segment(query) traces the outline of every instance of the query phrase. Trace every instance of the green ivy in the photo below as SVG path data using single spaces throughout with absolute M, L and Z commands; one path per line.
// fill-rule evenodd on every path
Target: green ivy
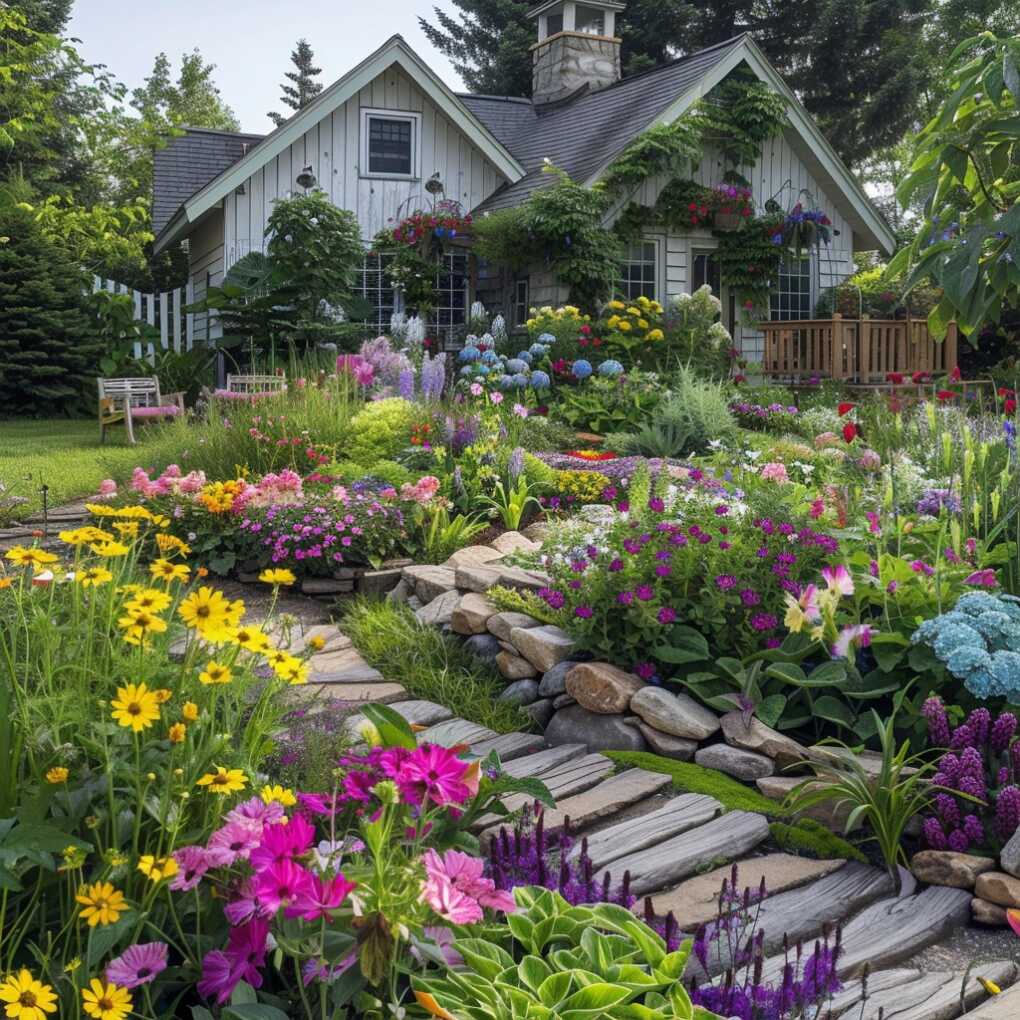
M 675 172 L 681 167 L 688 169 L 695 169 L 702 150 L 702 138 L 696 122 L 692 117 L 684 116 L 669 124 L 657 124 L 647 129 L 634 139 L 612 163 L 596 186 L 615 196 L 633 190 L 647 179 L 660 173 Z

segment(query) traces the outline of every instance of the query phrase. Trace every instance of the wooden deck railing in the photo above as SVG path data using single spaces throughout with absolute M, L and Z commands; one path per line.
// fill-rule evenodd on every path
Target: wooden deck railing
M 876 320 L 865 317 L 858 320 L 844 319 L 837 312 L 832 319 L 765 322 L 759 327 L 764 335 L 762 371 L 766 377 L 793 382 L 805 382 L 813 378 L 828 378 L 854 383 L 884 383 L 889 373 L 900 373 L 907 376 L 919 371 L 940 375 L 950 372 L 957 364 L 958 329 L 953 323 L 942 342 L 931 339 L 925 320 Z

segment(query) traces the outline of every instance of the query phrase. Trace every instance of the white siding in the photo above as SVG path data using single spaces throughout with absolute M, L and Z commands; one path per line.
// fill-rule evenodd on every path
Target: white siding
M 222 281 L 225 269 L 223 264 L 225 224 L 223 213 L 219 209 L 198 225 L 190 236 L 189 259 L 189 278 L 192 289 L 192 300 L 196 302 L 204 299 L 208 286 L 218 286 Z M 193 320 L 194 342 L 201 344 L 222 336 L 222 328 L 212 313 L 196 313 Z
M 226 197 L 224 232 L 227 267 L 251 250 L 263 250 L 265 229 L 275 199 L 299 192 L 295 179 L 305 165 L 310 165 L 321 189 L 328 193 L 335 205 L 355 212 L 366 243 L 397 217 L 432 205 L 433 200 L 422 185 L 436 171 L 446 188 L 444 197 L 458 201 L 468 211 L 494 192 L 506 178 L 396 64 L 362 89 L 358 95 L 323 117 L 286 150 L 248 178 L 241 192 Z M 367 178 L 360 175 L 362 110 L 367 108 L 420 113 L 420 180 Z
M 832 221 L 833 235 L 830 245 L 821 247 L 813 267 L 814 301 L 827 289 L 853 273 L 853 230 L 837 209 L 830 195 L 824 192 L 784 136 L 778 136 L 765 143 L 761 158 L 754 167 L 741 167 L 740 172 L 751 182 L 756 205 L 760 208 L 770 199 L 775 199 L 784 210 L 790 209 L 797 201 L 822 209 Z M 690 291 L 690 254 L 692 249 L 712 249 L 718 242 L 709 230 L 695 229 L 665 238 L 665 264 L 660 273 L 667 298 Z M 706 150 L 698 168 L 692 174 L 693 179 L 708 187 L 719 183 L 725 168 L 717 152 Z M 734 330 L 735 345 L 752 361 L 761 358 L 761 334 L 738 324 Z M 643 182 L 633 199 L 643 205 L 653 206 L 668 177 L 663 176 Z M 650 231 L 648 238 L 663 236 Z

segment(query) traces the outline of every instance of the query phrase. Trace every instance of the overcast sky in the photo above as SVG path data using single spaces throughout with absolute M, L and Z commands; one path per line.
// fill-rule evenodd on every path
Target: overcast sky
M 431 15 L 431 0 L 140 0 L 76 0 L 69 34 L 81 39 L 80 50 L 87 62 L 106 64 L 111 72 L 130 89 L 140 84 L 151 71 L 156 54 L 164 50 L 178 69 L 181 54 L 198 47 L 207 61 L 216 64 L 215 80 L 227 104 L 234 110 L 244 130 L 263 133 L 273 128 L 265 113 L 271 109 L 281 109 L 279 88 L 284 72 L 291 69 L 290 54 L 298 38 L 308 38 L 321 71 L 320 80 L 326 87 L 393 35 L 399 33 L 447 83 L 457 89 L 464 87 L 448 61 L 429 44 L 418 25 L 418 15 Z M 448 0 L 435 0 L 438 5 L 449 7 Z

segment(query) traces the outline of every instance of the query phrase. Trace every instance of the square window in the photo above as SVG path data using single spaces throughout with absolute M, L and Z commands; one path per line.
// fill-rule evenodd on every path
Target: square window
M 620 274 L 617 286 L 620 296 L 627 299 L 632 299 L 643 296 L 656 301 L 656 293 L 658 244 L 654 241 L 642 241 L 630 246 L 624 260 L 620 265 Z
M 390 113 L 386 111 L 363 111 L 362 130 L 362 174 L 378 176 L 407 177 L 417 176 L 419 118 L 417 114 Z
M 788 321 L 810 319 L 812 316 L 811 287 L 811 261 L 806 258 L 797 259 L 788 257 L 781 262 L 770 300 L 770 315 L 773 320 Z

